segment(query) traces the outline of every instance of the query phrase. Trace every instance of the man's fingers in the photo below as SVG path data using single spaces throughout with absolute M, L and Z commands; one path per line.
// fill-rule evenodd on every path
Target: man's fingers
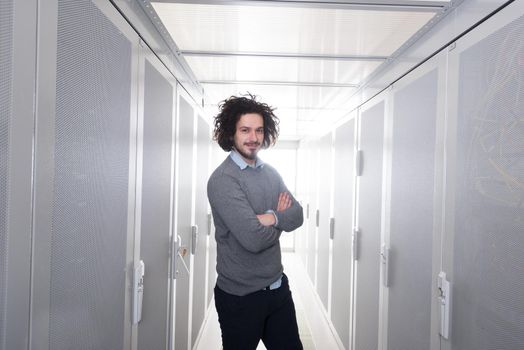
M 277 211 L 282 211 L 287 209 L 291 206 L 292 202 L 291 197 L 288 192 L 281 192 L 279 195 L 279 201 L 277 207 Z
M 291 198 L 289 195 L 290 194 L 287 194 L 286 199 L 286 209 L 290 207 L 292 203 Z

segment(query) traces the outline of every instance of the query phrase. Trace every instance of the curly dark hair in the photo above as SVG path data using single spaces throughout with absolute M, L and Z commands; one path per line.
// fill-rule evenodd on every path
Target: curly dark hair
M 214 119 L 214 126 L 213 139 L 217 141 L 221 148 L 226 151 L 230 151 L 234 145 L 234 137 L 236 130 L 236 125 L 241 116 L 250 113 L 255 113 L 261 115 L 263 119 L 264 129 L 264 138 L 261 147 L 266 148 L 275 144 L 279 134 L 279 119 L 274 113 L 275 108 L 263 103 L 257 101 L 257 96 L 247 93 L 246 95 L 236 96 L 232 96 L 220 102 L 219 107 L 220 112 Z

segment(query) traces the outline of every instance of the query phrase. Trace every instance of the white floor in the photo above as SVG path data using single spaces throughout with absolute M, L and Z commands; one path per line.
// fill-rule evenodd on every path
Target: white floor
M 342 350 L 343 348 L 340 342 L 334 334 L 332 327 L 317 295 L 298 256 L 293 253 L 283 253 L 283 260 L 284 270 L 290 281 L 290 286 L 295 304 L 300 336 L 305 350 Z M 194 350 L 206 350 L 221 349 L 221 337 L 217 314 L 214 306 L 214 302 L 212 302 L 205 321 L 203 331 L 195 346 Z M 266 349 L 260 341 L 257 350 L 261 350 Z

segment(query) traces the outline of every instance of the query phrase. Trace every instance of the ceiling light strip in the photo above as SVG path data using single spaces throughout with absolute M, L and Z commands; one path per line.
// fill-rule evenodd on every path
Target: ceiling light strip
M 325 87 L 348 88 L 357 88 L 360 86 L 357 84 L 320 82 L 310 82 L 276 81 L 245 81 L 223 80 L 201 80 L 199 84 L 206 85 L 260 85 L 283 86 L 312 87 Z

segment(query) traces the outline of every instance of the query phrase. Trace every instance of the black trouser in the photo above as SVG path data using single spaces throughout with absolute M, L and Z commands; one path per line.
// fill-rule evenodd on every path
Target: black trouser
M 223 291 L 215 285 L 215 302 L 222 334 L 222 341 L 224 350 L 255 350 L 261 338 L 267 350 L 299 350 L 303 349 L 299 336 L 294 305 L 289 287 L 287 276 L 283 275 L 281 288 L 273 290 L 261 290 L 245 296 L 234 296 Z

